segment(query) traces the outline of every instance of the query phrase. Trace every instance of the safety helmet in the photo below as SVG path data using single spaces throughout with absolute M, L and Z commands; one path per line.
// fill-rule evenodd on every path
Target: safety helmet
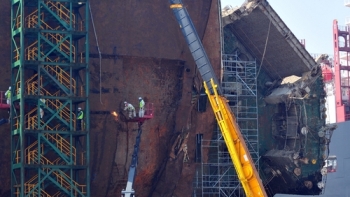
M 142 97 L 139 97 L 139 100 L 142 100 Z
M 11 86 L 9 86 L 9 90 L 11 90 Z
M 81 107 L 78 107 L 78 110 L 81 110 Z
M 124 100 L 124 104 L 127 104 L 126 100 L 125 102 Z

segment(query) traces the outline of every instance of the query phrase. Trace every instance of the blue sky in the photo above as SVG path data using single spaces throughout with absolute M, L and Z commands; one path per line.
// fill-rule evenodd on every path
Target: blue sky
M 305 39 L 307 49 L 309 53 L 315 54 L 326 53 L 333 56 L 333 41 L 332 37 L 333 33 L 332 25 L 334 19 L 338 19 L 338 25 L 345 26 L 346 17 L 350 17 L 350 7 L 344 7 L 344 1 L 350 1 L 350 0 L 268 0 L 268 1 L 272 7 L 282 19 L 289 28 L 298 39 Z M 225 5 L 240 6 L 245 0 L 221 0 L 221 4 L 224 8 Z

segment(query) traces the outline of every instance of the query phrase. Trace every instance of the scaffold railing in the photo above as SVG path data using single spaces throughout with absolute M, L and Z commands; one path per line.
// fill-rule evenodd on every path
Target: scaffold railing
M 223 76 L 221 85 L 223 92 L 229 103 L 230 108 L 235 115 L 236 119 L 246 143 L 250 154 L 255 164 L 257 169 L 259 169 L 259 147 L 258 124 L 257 88 L 257 76 L 256 61 L 241 61 L 235 53 L 231 55 L 223 55 Z M 218 126 L 214 133 L 212 140 L 208 141 L 202 141 L 202 152 L 209 152 L 208 159 L 207 161 L 202 160 L 200 182 L 201 180 L 201 187 L 202 197 L 217 196 L 245 196 L 245 194 L 232 163 L 229 153 L 220 130 Z

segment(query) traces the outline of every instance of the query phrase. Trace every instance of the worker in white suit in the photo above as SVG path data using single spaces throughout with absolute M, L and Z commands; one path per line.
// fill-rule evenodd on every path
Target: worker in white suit
M 40 118 L 43 119 L 44 114 L 44 110 L 43 109 L 45 105 L 46 101 L 44 98 L 41 98 L 40 101 L 40 106 L 39 104 L 40 108 Z
M 129 118 L 133 118 L 137 116 L 136 115 L 135 109 L 133 105 L 125 101 L 124 103 L 125 109 L 124 107 L 124 111 L 128 111 L 128 114 Z

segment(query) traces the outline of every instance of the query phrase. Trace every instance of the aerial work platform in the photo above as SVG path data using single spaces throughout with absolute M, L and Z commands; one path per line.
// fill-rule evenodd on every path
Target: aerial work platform
M 4 94 L 5 94 L 5 91 L 0 91 L 0 109 L 9 109 L 10 107 L 10 105 L 6 103 L 7 100 Z
M 129 168 L 128 177 L 125 189 L 121 190 L 122 197 L 131 197 L 135 196 L 135 191 L 133 188 L 133 186 L 136 174 L 136 170 L 138 163 L 138 154 L 140 147 L 141 138 L 142 130 L 142 126 L 144 122 L 145 121 L 150 119 L 153 118 L 153 103 L 146 103 L 144 111 L 144 116 L 142 117 L 137 117 L 139 116 L 129 119 L 127 119 L 126 122 L 137 122 L 138 124 L 138 133 L 136 137 L 133 154 L 132 155 L 131 163 Z
M 143 122 L 152 118 L 153 118 L 153 103 L 146 103 L 145 108 L 144 116 L 142 117 L 138 117 L 138 114 L 136 114 L 137 116 L 133 118 L 125 120 L 127 121 L 125 122 L 138 122 L 143 123 Z

